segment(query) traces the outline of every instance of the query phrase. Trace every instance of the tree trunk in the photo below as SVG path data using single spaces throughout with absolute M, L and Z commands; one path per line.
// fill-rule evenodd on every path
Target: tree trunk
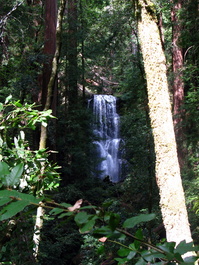
M 77 80 L 77 0 L 68 0 L 68 28 L 69 26 L 68 33 L 68 67 L 67 71 L 68 77 L 68 94 L 69 108 L 71 107 L 73 110 L 74 104 L 78 103 L 77 102 L 78 95 Z
M 61 0 L 60 2 L 60 6 L 58 12 L 58 17 L 56 31 L 56 48 L 52 63 L 52 67 L 51 74 L 47 89 L 47 95 L 44 110 L 46 110 L 50 109 L 52 94 L 55 81 L 57 75 L 58 63 L 60 54 L 61 42 L 62 21 L 65 8 L 66 0 Z M 35 246 L 34 251 L 34 255 L 37 261 L 40 239 L 40 232 L 43 225 L 43 220 L 44 210 L 42 206 L 41 206 L 37 208 L 37 213 L 35 227 L 35 235 L 34 233 L 33 239 Z M 47 127 L 41 126 L 41 133 L 39 147 L 40 150 L 46 148 L 47 131 Z
M 178 44 L 180 36 L 182 29 L 181 23 L 180 23 L 178 11 L 182 8 L 182 5 L 181 0 L 176 1 L 174 0 L 173 7 L 171 12 L 172 28 L 172 37 L 173 51 L 172 55 L 173 77 L 173 106 L 174 122 L 174 126 L 177 143 L 177 147 L 179 162 L 181 167 L 183 167 L 184 161 L 183 136 L 184 136 L 182 124 L 183 105 L 184 99 L 184 84 L 182 76 L 183 62 L 183 50 Z
M 138 30 L 146 75 L 148 96 L 149 112 L 153 134 L 155 147 L 156 161 L 156 179 L 160 195 L 160 205 L 164 224 L 166 231 L 167 240 L 176 242 L 177 244 L 181 241 L 191 242 L 192 240 L 185 202 L 184 192 L 183 190 L 179 167 L 172 115 L 168 88 L 165 56 L 163 51 L 153 3 L 149 0 L 139 0 L 140 13 L 141 15 L 138 21 Z
M 45 24 L 44 45 L 44 50 L 43 52 L 45 56 L 46 56 L 43 70 L 42 83 L 42 94 L 41 98 L 42 108 L 44 108 L 46 101 L 48 85 L 50 79 L 52 68 L 52 62 L 56 47 L 56 33 L 57 13 L 57 0 L 53 0 L 51 1 L 45 1 Z

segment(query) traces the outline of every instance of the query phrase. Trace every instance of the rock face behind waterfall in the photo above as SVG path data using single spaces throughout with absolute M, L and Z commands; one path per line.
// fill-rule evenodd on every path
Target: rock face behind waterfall
M 93 131 L 96 138 L 94 142 L 96 147 L 96 151 L 97 157 L 99 161 L 96 169 L 97 173 L 97 176 L 103 179 L 108 176 L 111 182 L 117 183 L 120 179 L 121 171 L 121 157 L 120 146 L 121 140 L 119 134 L 119 130 L 120 118 L 117 113 L 116 104 L 117 100 L 115 96 L 109 95 L 94 95 L 90 103 L 92 107 L 94 116 L 93 127 Z

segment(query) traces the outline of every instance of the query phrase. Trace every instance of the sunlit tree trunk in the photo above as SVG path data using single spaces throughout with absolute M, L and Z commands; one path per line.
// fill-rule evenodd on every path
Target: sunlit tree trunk
M 54 56 L 52 62 L 52 66 L 50 78 L 47 88 L 47 92 L 46 101 L 45 105 L 44 110 L 48 110 L 50 109 L 53 92 L 53 89 L 57 74 L 58 65 L 60 53 L 61 43 L 61 38 L 62 24 L 64 11 L 66 2 L 65 0 L 61 0 L 60 2 L 60 6 L 58 12 L 58 17 L 56 31 L 56 47 Z M 37 258 L 39 249 L 40 237 L 41 229 L 43 225 L 43 222 L 44 210 L 41 202 L 41 206 L 37 208 L 37 212 L 35 226 L 35 233 L 33 237 L 34 245 L 35 243 L 34 254 L 35 257 L 37 261 Z M 47 132 L 47 127 L 43 126 L 41 126 L 41 131 L 39 147 L 40 150 L 46 148 Z M 41 171 L 45 169 L 42 167 Z M 41 174 L 42 175 L 43 171 Z
M 167 240 L 177 242 L 177 244 L 181 241 L 191 242 L 192 240 L 185 202 L 184 192 L 183 190 L 177 154 L 177 150 L 175 138 L 171 107 L 168 88 L 165 56 L 163 51 L 153 3 L 149 0 L 139 0 L 140 14 L 141 14 L 138 21 L 138 29 L 146 76 L 147 84 L 148 98 L 149 112 L 154 139 L 156 160 L 156 168 L 155 166 L 157 184 L 159 188 L 160 200 L 160 204 L 163 221 L 166 231 Z
M 172 55 L 173 77 L 173 106 L 174 126 L 177 143 L 178 156 L 180 165 L 182 167 L 184 163 L 183 135 L 182 118 L 183 111 L 184 95 L 184 84 L 182 76 L 183 64 L 183 51 L 182 47 L 179 46 L 179 39 L 181 34 L 182 28 L 182 26 L 180 22 L 179 15 L 178 13 L 182 7 L 182 1 L 180 0 L 174 0 L 173 2 L 173 6 L 171 11 L 172 27 L 172 40 L 173 50 Z

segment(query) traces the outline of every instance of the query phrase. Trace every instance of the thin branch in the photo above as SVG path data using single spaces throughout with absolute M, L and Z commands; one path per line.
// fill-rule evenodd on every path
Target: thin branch
M 0 38 L 1 40 L 3 35 L 3 30 L 6 24 L 8 19 L 11 15 L 18 7 L 24 3 L 24 0 L 21 2 L 16 3 L 10 11 L 4 16 L 3 17 L 0 21 L 0 27 L 1 31 Z

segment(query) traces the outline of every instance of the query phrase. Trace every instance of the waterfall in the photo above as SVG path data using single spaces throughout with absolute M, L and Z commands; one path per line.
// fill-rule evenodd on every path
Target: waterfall
M 120 144 L 121 140 L 119 136 L 119 130 L 120 118 L 117 113 L 116 104 L 116 97 L 109 95 L 94 95 L 92 101 L 92 107 L 94 116 L 93 129 L 94 134 L 96 139 L 94 142 L 96 148 L 97 158 L 100 160 L 97 166 L 98 176 L 102 179 L 109 176 L 110 181 L 116 183 L 120 180 L 121 168 L 121 163 Z

